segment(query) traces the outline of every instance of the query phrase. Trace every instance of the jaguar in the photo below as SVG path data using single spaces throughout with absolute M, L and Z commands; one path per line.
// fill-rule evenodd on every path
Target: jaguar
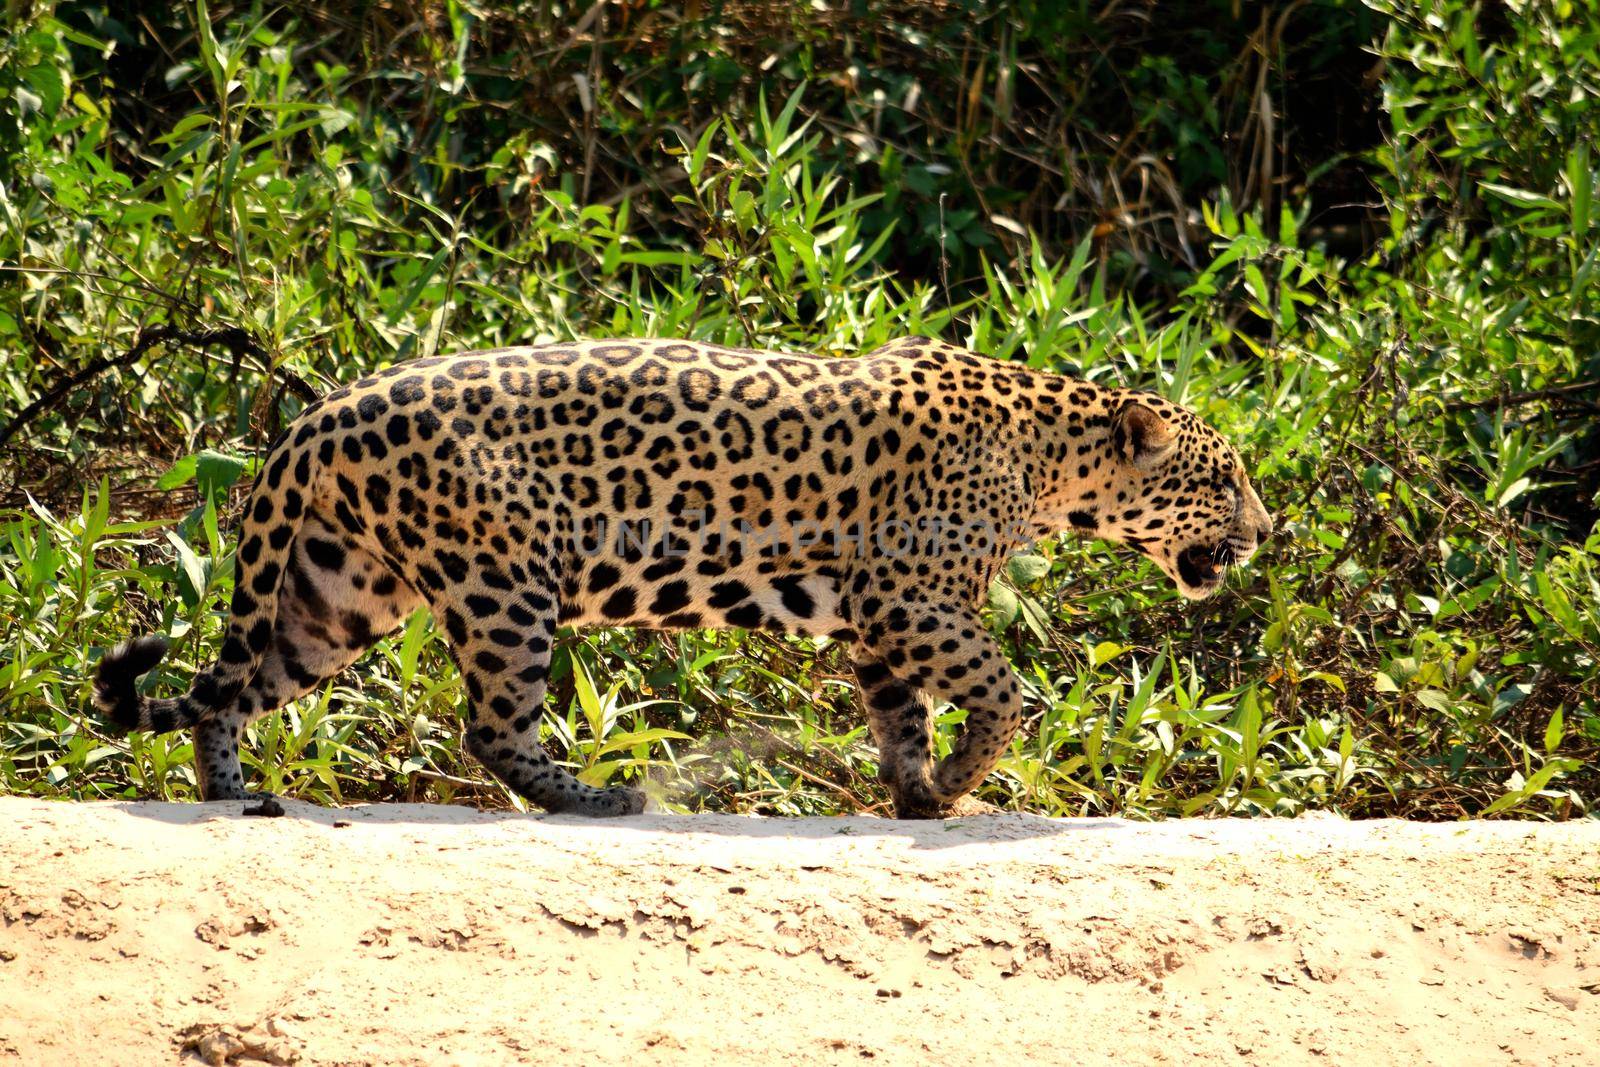
M 1116 388 L 983 357 L 926 337 L 908 337 L 851 359 L 771 353 L 676 340 L 594 340 L 480 351 L 403 362 L 329 393 L 303 409 L 268 450 L 244 505 L 228 621 L 218 656 L 181 697 L 149 697 L 138 686 L 169 648 L 159 634 L 124 642 L 100 658 L 93 693 L 98 708 L 121 731 L 193 729 L 200 791 L 205 800 L 247 798 L 238 747 L 246 723 L 323 685 L 424 605 L 444 634 L 466 690 L 465 747 L 510 789 L 546 811 L 618 816 L 642 811 L 646 796 L 633 787 L 581 784 L 540 746 L 539 730 L 553 645 L 560 627 L 733 628 L 818 636 L 844 643 L 897 817 L 934 818 L 952 812 L 992 769 L 1020 726 L 1024 700 L 1014 672 L 979 614 L 992 579 L 1020 546 L 1065 530 L 1130 546 L 1153 561 L 1191 599 L 1219 589 L 1227 567 L 1246 564 L 1274 527 L 1233 446 L 1192 412 L 1153 393 Z M 932 711 L 941 700 L 967 711 L 949 754 L 935 760 Z

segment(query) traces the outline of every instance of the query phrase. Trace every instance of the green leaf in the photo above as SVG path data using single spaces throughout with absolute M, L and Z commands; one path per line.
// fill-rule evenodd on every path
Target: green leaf
M 575 691 L 581 709 L 590 728 L 591 734 L 597 742 L 604 736 L 604 712 L 599 695 L 582 658 L 574 654 L 571 658 Z
M 1036 599 L 1029 597 L 1021 597 L 1019 601 L 1019 614 L 1024 623 L 1038 641 L 1046 644 L 1049 640 L 1050 615 Z
M 102 475 L 97 493 L 84 512 L 84 527 L 81 541 L 83 554 L 85 559 L 91 558 L 94 547 L 105 530 L 108 522 L 111 499 L 108 476 Z
M 1446 693 L 1440 690 L 1432 688 L 1423 688 L 1416 693 L 1416 699 L 1421 705 L 1441 714 L 1450 714 L 1455 706 Z
M 155 481 L 157 488 L 170 491 L 194 480 L 202 496 L 209 499 L 214 498 L 235 484 L 251 463 L 246 459 L 207 449 L 180 459 Z
M 698 258 L 690 252 L 668 251 L 638 251 L 621 254 L 620 262 L 650 268 L 666 266 L 691 267 L 696 265 Z
M 207 590 L 209 567 L 197 555 L 189 544 L 182 539 L 175 531 L 167 530 L 166 537 L 176 551 L 180 565 L 180 572 L 187 585 L 180 583 L 180 591 L 189 605 L 197 605 Z
M 1542 211 L 1559 211 L 1561 205 L 1547 196 L 1491 182 L 1480 182 L 1479 187 L 1509 203 Z
M 386 309 L 385 316 L 390 324 L 398 326 L 419 298 L 449 257 L 453 249 L 453 245 L 445 244 L 428 260 L 411 285 L 398 302 Z
M 708 156 L 712 139 L 722 128 L 722 123 L 713 121 L 708 123 L 705 130 L 691 151 L 685 168 L 692 182 L 698 184 Z
M 612 734 L 595 752 L 596 757 L 627 750 L 639 745 L 655 744 L 665 740 L 692 740 L 691 735 L 664 728 L 650 728 L 642 730 Z
M 1103 665 L 1130 650 L 1131 646 L 1121 644 L 1111 641 L 1102 641 L 1093 648 L 1091 656 L 1092 665 L 1097 667 Z
M 201 55 L 211 75 L 214 87 L 219 103 L 225 103 L 227 94 L 224 69 L 219 57 L 219 47 L 213 29 L 211 18 L 206 0 L 196 0 L 196 19 Z
M 1494 502 L 1497 507 L 1504 507 L 1527 491 L 1532 485 L 1531 479 L 1527 477 L 1521 477 L 1512 482 L 1498 495 Z
M 1577 760 L 1563 759 L 1555 759 L 1549 761 L 1525 783 L 1495 800 L 1480 813 L 1480 818 L 1496 814 L 1521 804 L 1537 795 L 1558 774 L 1570 773 L 1582 765 Z
M 428 634 L 429 613 L 423 608 L 418 608 L 406 622 L 399 655 L 401 673 L 400 682 L 402 689 L 409 688 L 416 675 L 421 651 Z
M 1552 714 L 1544 734 L 1543 741 L 1546 753 L 1553 753 L 1559 746 L 1564 737 L 1564 712 L 1562 707 L 1558 706 Z
M 198 455 L 190 455 L 180 459 L 167 471 L 156 480 L 156 487 L 163 490 L 172 490 L 190 482 L 195 478 L 198 460 Z
M 1342 693 L 1346 691 L 1345 681 L 1337 675 L 1326 671 L 1314 671 L 1305 675 L 1302 681 L 1318 681 L 1337 689 Z
M 576 775 L 579 781 L 586 785 L 593 787 L 604 787 L 615 774 L 625 766 L 625 761 L 618 760 L 599 763 L 589 766 Z
M 1581 240 L 1587 233 L 1589 226 L 1593 176 L 1590 166 L 1590 147 L 1587 140 L 1579 142 L 1568 155 L 1566 162 L 1566 176 L 1571 198 L 1570 212 L 1574 239 Z
M 996 582 L 991 584 L 988 597 L 988 603 L 994 617 L 994 624 L 1001 629 L 1008 627 L 1016 620 L 1021 610 L 1019 598 L 1014 591 L 1002 583 Z
M 1245 266 L 1246 285 L 1264 310 L 1271 307 L 1270 291 L 1264 276 L 1260 269 L 1252 263 Z
M 233 486 L 247 467 L 246 460 L 207 449 L 197 454 L 195 476 L 198 487 L 204 496 L 211 497 Z
M 47 118 L 53 118 L 59 112 L 66 95 L 66 87 L 59 69 L 53 63 L 34 66 L 23 72 L 23 80 L 38 94 L 36 108 Z
M 1028 585 L 1041 579 L 1049 573 L 1051 566 L 1049 559 L 1036 555 L 1017 555 L 1009 561 L 1008 568 L 1012 580 L 1020 585 Z

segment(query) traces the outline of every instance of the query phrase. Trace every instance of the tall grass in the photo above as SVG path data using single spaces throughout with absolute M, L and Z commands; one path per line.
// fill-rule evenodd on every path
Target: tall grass
M 1238 442 L 1283 532 L 1255 566 L 1201 606 L 1181 601 L 1151 567 L 1106 545 L 1055 539 L 1016 559 L 991 593 L 987 617 L 1024 677 L 1029 720 L 981 796 L 1048 814 L 1262 814 L 1329 808 L 1355 815 L 1589 815 L 1596 801 L 1600 713 L 1600 464 L 1592 128 L 1597 18 L 1533 6 L 1496 16 L 1453 4 L 1441 15 L 1385 2 L 1351 15 L 1384 65 L 1369 94 L 1382 134 L 1337 167 L 1365 181 L 1373 239 L 1351 254 L 1327 225 L 1327 195 L 1245 177 L 1226 151 L 1175 186 L 1182 226 L 1115 235 L 1091 226 L 1029 230 L 972 185 L 909 204 L 907 168 L 958 170 L 978 140 L 932 143 L 916 155 L 855 136 L 862 101 L 786 67 L 709 122 L 688 115 L 663 69 L 601 65 L 566 140 L 540 141 L 511 117 L 497 33 L 454 4 L 385 63 L 327 30 L 325 12 L 196 5 L 158 82 L 104 57 L 145 39 L 92 4 L 37 9 L 0 46 L 0 83 L 11 95 L 0 151 L 0 427 L 0 790 L 78 797 L 195 795 L 187 736 L 108 738 L 84 709 L 95 658 L 129 633 L 162 630 L 176 643 L 152 685 L 179 689 L 216 650 L 232 583 L 230 521 L 266 440 L 314 393 L 406 358 L 455 349 L 592 336 L 663 335 L 769 348 L 852 354 L 908 332 L 934 334 L 996 357 L 1157 390 L 1191 405 Z M 587 780 L 644 779 L 665 803 L 696 809 L 822 813 L 883 807 L 872 751 L 840 652 L 828 642 L 715 632 L 670 635 L 604 631 L 561 635 L 546 712 L 547 742 Z M 320 692 L 252 727 L 246 765 L 272 790 L 326 801 L 404 798 L 516 804 L 459 746 L 459 685 L 426 614 Z M 666 133 L 642 188 L 597 189 L 604 137 L 625 137 L 632 107 Z M 243 329 L 232 344 L 136 344 L 158 326 Z M 1010 29 L 1010 64 L 1037 25 L 983 15 L 973 33 Z M 989 75 L 972 81 L 982 111 L 1003 105 Z M 1176 67 L 1139 90 L 1171 103 Z M 1197 96 L 1191 132 L 1222 137 Z M 1013 132 L 997 119 L 982 143 L 1002 152 Z M 684 78 L 721 69 L 713 49 Z M 944 708 L 940 745 L 962 712 Z

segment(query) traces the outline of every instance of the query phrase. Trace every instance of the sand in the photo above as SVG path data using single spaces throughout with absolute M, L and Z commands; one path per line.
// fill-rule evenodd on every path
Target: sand
M 408 804 L 329 810 L 286 801 L 284 818 L 242 818 L 240 804 L 73 804 L 0 797 L 0 1064 L 282 1064 L 723 1063 L 1285 1063 L 1592 1064 L 1600 1062 L 1600 824 L 1182 821 L 1155 824 L 995 815 L 919 824 L 869 818 L 801 819 L 649 815 L 603 822 Z

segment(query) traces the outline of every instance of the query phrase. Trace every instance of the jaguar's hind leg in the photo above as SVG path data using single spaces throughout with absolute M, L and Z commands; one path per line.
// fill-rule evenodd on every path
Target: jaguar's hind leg
M 932 707 L 929 695 L 896 676 L 887 665 L 864 644 L 858 644 L 851 655 L 858 686 L 858 699 L 867 716 L 879 753 L 879 779 L 890 789 L 897 818 L 932 818 L 942 812 L 933 787 Z
M 247 799 L 239 757 L 239 740 L 247 722 L 311 692 L 354 661 L 422 604 L 421 598 L 372 554 L 314 516 L 307 520 L 293 552 L 279 602 L 273 640 L 254 678 L 233 705 L 215 712 L 195 725 L 195 743 L 198 777 L 202 797 L 207 800 Z

